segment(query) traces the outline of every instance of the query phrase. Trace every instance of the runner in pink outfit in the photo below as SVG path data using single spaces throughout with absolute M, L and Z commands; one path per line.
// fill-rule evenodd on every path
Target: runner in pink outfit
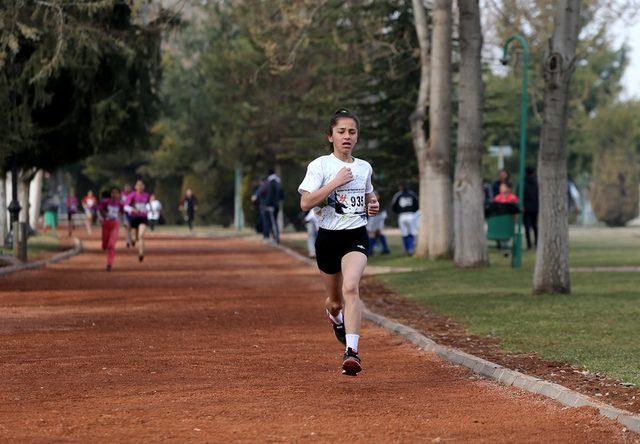
M 102 249 L 107 251 L 107 262 L 106 271 L 111 271 L 115 258 L 115 249 L 119 234 L 119 219 L 120 215 L 124 214 L 124 206 L 120 199 L 120 191 L 118 187 L 113 187 L 110 193 L 110 197 L 102 200 L 98 206 L 98 211 L 102 220 Z
M 148 222 L 147 217 L 149 198 L 149 194 L 144 191 L 144 183 L 140 180 L 138 180 L 135 185 L 135 191 L 130 194 L 125 204 L 125 210 L 129 216 L 129 221 L 131 229 L 132 241 L 133 246 L 138 240 L 138 253 L 139 261 L 142 262 L 144 258 L 144 236 Z

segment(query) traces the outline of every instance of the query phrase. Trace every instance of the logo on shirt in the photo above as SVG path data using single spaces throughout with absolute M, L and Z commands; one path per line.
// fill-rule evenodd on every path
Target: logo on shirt
M 334 208 L 336 214 L 344 214 L 344 210 L 348 207 L 347 206 L 340 202 L 338 196 L 336 192 L 333 193 L 333 194 L 328 197 L 327 201 L 328 205 Z M 346 196 L 342 196 L 345 198 L 346 200 Z
M 365 248 L 364 246 L 359 244 L 360 245 L 356 245 L 356 247 L 364 250 Z

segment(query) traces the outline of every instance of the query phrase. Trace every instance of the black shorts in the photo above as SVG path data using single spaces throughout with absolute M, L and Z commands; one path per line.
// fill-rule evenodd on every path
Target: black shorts
M 356 251 L 368 256 L 369 244 L 369 239 L 365 225 L 356 229 L 344 230 L 328 230 L 320 228 L 315 242 L 316 254 L 316 258 L 319 269 L 326 274 L 335 274 L 341 272 L 341 260 L 347 253 Z
M 130 217 L 129 223 L 131 228 L 137 228 L 142 224 L 148 224 L 148 219 L 145 217 Z

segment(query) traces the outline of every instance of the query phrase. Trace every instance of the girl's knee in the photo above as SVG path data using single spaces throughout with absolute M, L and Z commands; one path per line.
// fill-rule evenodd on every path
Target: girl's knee
M 346 281 L 344 282 L 343 283 L 342 289 L 343 297 L 346 299 L 358 299 L 359 297 L 359 292 L 358 283 L 356 282 L 350 282 Z

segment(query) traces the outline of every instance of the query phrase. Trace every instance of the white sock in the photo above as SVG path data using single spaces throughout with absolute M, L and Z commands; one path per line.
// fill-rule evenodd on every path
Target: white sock
M 331 320 L 336 323 L 338 324 L 342 324 L 344 321 L 342 310 L 339 312 L 337 316 L 333 316 L 327 309 L 327 313 Z
M 358 348 L 358 345 L 359 335 L 355 334 L 346 334 L 346 348 L 350 348 L 354 351 L 357 352 Z

